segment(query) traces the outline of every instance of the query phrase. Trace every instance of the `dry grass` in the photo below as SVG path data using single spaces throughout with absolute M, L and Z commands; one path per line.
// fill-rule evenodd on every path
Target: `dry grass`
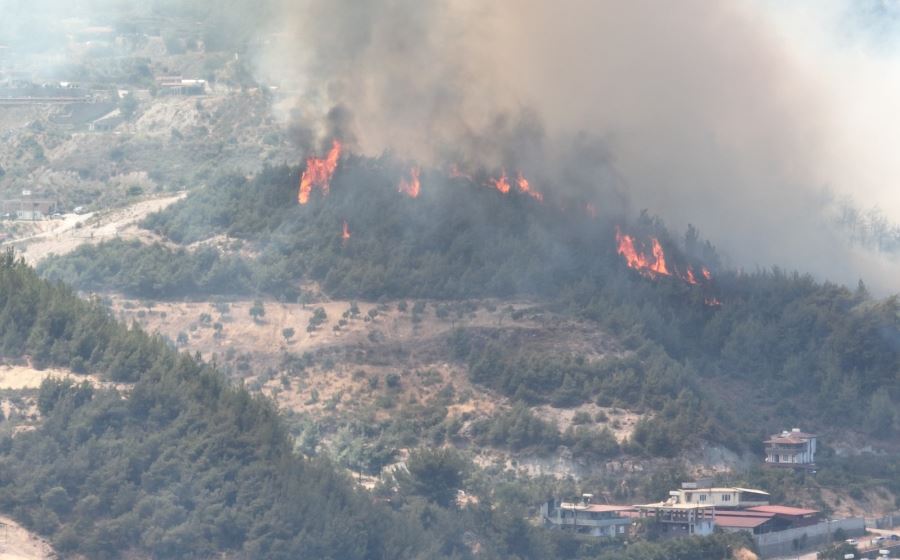
M 426 403 L 449 383 L 457 396 L 465 393 L 468 397 L 449 406 L 449 416 L 483 417 L 508 404 L 506 399 L 471 383 L 462 364 L 447 362 L 444 340 L 457 327 L 487 331 L 503 330 L 514 343 L 555 351 L 583 352 L 595 360 L 610 350 L 606 337 L 588 325 L 537 311 L 512 320 L 510 310 L 534 309 L 532 302 L 520 301 L 496 307 L 489 302 L 477 302 L 475 311 L 438 318 L 432 302 L 428 302 L 419 322 L 413 321 L 412 301 L 405 312 L 398 311 L 398 301 L 381 304 L 358 302 L 359 315 L 339 327 L 339 322 L 352 305 L 351 301 L 327 301 L 306 305 L 265 301 L 265 316 L 258 322 L 249 315 L 254 300 L 238 299 L 225 302 L 146 302 L 114 296 L 111 303 L 116 316 L 126 322 L 137 321 L 150 331 L 158 331 L 173 341 L 187 334 L 185 349 L 225 363 L 237 356 L 253 364 L 243 377 L 247 383 L 275 399 L 280 406 L 316 417 L 337 411 L 353 411 L 372 406 L 377 399 L 386 395 L 397 405 Z M 620 440 L 630 435 L 639 416 L 623 410 L 603 409 L 591 404 L 565 411 L 541 406 L 537 414 L 555 418 L 564 430 L 576 411 L 590 408 L 593 418 L 600 409 L 609 412 L 609 426 Z M 303 376 L 281 376 L 282 357 L 314 354 L 316 366 L 305 370 Z M 318 307 L 325 309 L 328 320 L 313 332 L 306 332 L 309 321 Z M 399 386 L 385 391 L 385 378 L 393 373 L 400 377 Z M 392 415 L 392 408 L 377 407 L 376 420 Z M 295 335 L 287 340 L 282 331 L 293 328 Z M 379 312 L 374 320 L 366 320 L 371 309 Z
M 574 420 L 577 413 L 587 413 L 591 419 L 585 426 L 598 427 L 608 427 L 620 444 L 631 436 L 637 423 L 644 415 L 620 408 L 602 407 L 592 403 L 586 403 L 576 407 L 562 409 L 544 405 L 531 409 L 535 415 L 545 420 L 555 422 L 562 432 L 575 425 Z M 607 417 L 607 421 L 597 422 L 593 421 L 601 411 Z
M 48 560 L 57 557 L 47 541 L 28 531 L 10 518 L 0 515 L 0 554 L 0 560 Z
M 0 365 L 0 389 L 7 389 L 18 390 L 39 388 L 42 381 L 48 377 L 69 378 L 79 382 L 87 380 L 95 386 L 109 386 L 109 382 L 103 382 L 95 375 L 81 375 L 75 374 L 68 370 L 55 368 L 37 369 L 29 366 L 11 365 Z

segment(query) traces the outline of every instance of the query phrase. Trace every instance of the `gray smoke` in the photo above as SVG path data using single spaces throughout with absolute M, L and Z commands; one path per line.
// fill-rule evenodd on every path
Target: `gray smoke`
M 841 117 L 828 72 L 842 68 L 840 59 L 812 59 L 801 38 L 790 36 L 771 17 L 772 6 L 752 2 L 718 3 L 690 0 L 664 6 L 653 1 L 541 0 L 450 1 L 382 0 L 361 3 L 350 0 L 285 1 L 279 21 L 280 39 L 260 56 L 261 74 L 297 83 L 299 101 L 309 118 L 321 118 L 338 106 L 343 113 L 342 125 L 352 125 L 356 150 L 375 155 L 386 152 L 425 163 L 518 167 L 530 174 L 537 189 L 579 190 L 605 208 L 632 212 L 645 207 L 678 230 L 694 222 L 742 267 L 782 265 L 853 285 L 861 275 L 878 291 L 895 291 L 896 263 L 849 246 L 831 226 L 832 190 L 857 195 L 869 205 L 873 181 L 858 182 L 857 160 L 843 148 Z M 809 7 L 815 13 L 840 14 L 846 2 L 828 2 Z M 784 12 L 785 21 L 798 15 Z
M 0 43 L 11 41 L 37 58 L 59 49 L 68 29 L 87 23 L 127 27 L 129 20 L 176 13 L 230 37 L 241 35 L 263 81 L 278 84 L 292 99 L 278 106 L 301 160 L 304 150 L 320 148 L 333 136 L 340 136 L 353 151 L 376 156 L 385 152 L 426 165 L 522 170 L 539 192 L 575 192 L 607 215 L 636 215 L 642 208 L 661 216 L 676 232 L 692 222 L 744 269 L 781 265 L 852 285 L 862 276 L 875 292 L 897 292 L 898 263 L 875 249 L 885 243 L 860 243 L 857 222 L 851 222 L 852 236 L 835 224 L 835 214 L 847 215 L 845 199 L 888 222 L 900 222 L 900 161 L 893 153 L 900 135 L 900 41 L 896 41 L 900 9 L 885 0 L 797 0 L 789 5 L 768 0 L 740 0 L 728 3 L 686 0 L 670 6 L 647 0 L 547 0 L 225 0 L 213 3 L 206 0 L 0 0 Z

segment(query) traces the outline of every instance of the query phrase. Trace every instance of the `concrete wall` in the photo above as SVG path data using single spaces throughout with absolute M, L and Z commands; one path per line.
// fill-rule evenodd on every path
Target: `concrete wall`
M 865 520 L 861 518 L 848 518 L 844 519 L 826 521 L 813 525 L 771 533 L 767 533 L 753 536 L 761 557 L 766 558 L 781 555 L 788 555 L 803 550 L 831 542 L 833 533 L 841 528 L 848 537 L 861 535 L 865 533 Z
M 880 518 L 867 520 L 868 526 L 880 529 L 892 529 L 900 524 L 900 511 L 897 511 Z

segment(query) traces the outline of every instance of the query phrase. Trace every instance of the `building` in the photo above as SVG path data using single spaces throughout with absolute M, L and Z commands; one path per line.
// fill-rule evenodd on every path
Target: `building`
M 794 428 L 790 431 L 785 431 L 774 435 L 764 442 L 766 455 L 765 462 L 766 466 L 813 470 L 815 467 L 816 435 L 803 432 L 798 428 Z
M 744 510 L 716 510 L 715 519 L 716 526 L 727 532 L 734 532 L 744 530 L 756 535 L 789 530 L 815 525 L 821 521 L 821 512 L 816 510 L 777 505 L 768 505 L 748 508 Z
M 761 490 L 749 489 L 737 487 L 712 487 L 710 481 L 699 481 L 697 482 L 684 482 L 681 489 L 669 492 L 669 501 L 675 504 L 695 504 L 707 506 L 713 506 L 720 509 L 735 509 L 769 505 L 769 494 Z
M 715 525 L 715 508 L 710 505 L 675 503 L 668 500 L 660 503 L 640 505 L 635 506 L 641 519 L 649 519 L 655 522 L 653 529 L 662 538 L 671 538 L 696 535 L 701 536 L 712 535 Z
M 541 506 L 541 513 L 542 523 L 547 527 L 587 534 L 594 536 L 615 538 L 624 537 L 627 533 L 632 520 L 627 514 L 633 514 L 636 510 L 631 506 L 591 504 L 592 494 L 584 494 L 581 498 L 570 502 L 558 502 L 554 500 L 549 500 Z
M 748 508 L 745 513 L 752 514 L 760 514 L 771 515 L 773 520 L 772 527 L 772 531 L 778 531 L 814 525 L 821 520 L 821 512 L 817 510 L 779 505 L 768 505 Z
M 744 508 L 769 505 L 769 494 L 761 490 L 733 487 L 713 487 L 711 479 L 692 482 L 684 482 L 678 490 L 670 491 L 668 499 L 663 502 L 635 506 L 641 518 L 655 520 L 655 530 L 663 537 L 671 537 L 712 534 L 721 512 L 726 526 L 734 530 L 764 530 L 763 526 L 774 516 L 760 512 L 744 516 L 752 519 L 745 519 L 726 513 Z
M 156 82 L 160 95 L 201 95 L 206 93 L 207 80 L 199 79 L 185 79 L 180 76 L 165 76 L 156 78 Z
M 746 531 L 754 535 L 766 533 L 770 532 L 774 530 L 774 513 L 759 512 L 755 512 L 744 510 L 717 510 L 715 513 L 715 525 L 726 532 L 733 532 Z
M 39 199 L 24 198 L 15 200 L 6 200 L 0 201 L 0 217 L 7 218 L 12 218 L 20 220 L 39 220 L 43 219 L 56 211 L 58 206 L 56 201 Z

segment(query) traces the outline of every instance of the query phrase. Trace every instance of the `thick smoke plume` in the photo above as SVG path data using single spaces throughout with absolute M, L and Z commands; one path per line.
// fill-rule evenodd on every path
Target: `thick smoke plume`
M 352 0 L 285 1 L 278 23 L 278 37 L 260 57 L 261 75 L 294 85 L 306 120 L 315 124 L 322 139 L 338 130 L 358 151 L 375 155 L 385 152 L 427 164 L 523 168 L 541 189 L 579 190 L 609 213 L 633 213 L 645 207 L 677 229 L 693 222 L 745 268 L 778 264 L 851 284 L 861 276 L 881 291 L 895 291 L 889 280 L 896 263 L 850 248 L 828 224 L 835 191 L 889 207 L 892 201 L 872 200 L 870 193 L 884 193 L 883 177 L 854 167 L 874 162 L 860 157 L 845 144 L 846 116 L 833 73 L 844 67 L 841 57 L 817 58 L 810 37 L 785 23 L 803 17 L 759 2 L 715 3 L 687 0 L 671 7 L 644 0 L 626 2 L 571 0 L 562 3 L 537 0 L 454 1 L 384 0 L 360 3 Z M 844 12 L 845 2 L 807 5 L 824 26 Z

